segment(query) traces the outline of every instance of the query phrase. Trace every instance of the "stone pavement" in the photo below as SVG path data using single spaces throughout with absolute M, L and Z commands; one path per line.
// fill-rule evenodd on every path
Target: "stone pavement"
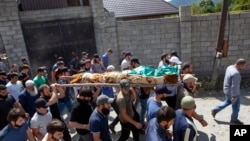
M 202 127 L 200 123 L 198 121 L 194 121 L 199 131 L 199 138 L 198 136 L 199 141 L 229 141 L 229 131 L 230 133 L 229 124 L 231 112 L 231 105 L 226 108 L 216 115 L 216 117 L 214 120 L 211 114 L 211 109 L 213 108 L 222 101 L 224 100 L 224 95 L 220 93 L 222 92 L 216 93 L 218 92 L 215 92 L 211 93 L 205 94 L 195 97 L 195 99 L 197 106 L 197 110 L 196 108 L 197 113 L 201 114 L 208 123 L 208 127 Z M 244 89 L 246 90 L 242 90 L 241 103 L 239 118 L 241 120 L 246 124 L 250 125 L 250 117 L 249 119 L 250 111 L 250 89 Z M 115 128 L 117 132 L 117 134 L 111 134 L 114 141 L 115 141 L 119 138 L 121 127 L 119 123 L 118 123 Z M 77 141 L 77 136 L 73 129 L 72 131 L 71 129 L 72 135 L 72 137 L 73 141 Z M 110 115 L 111 115 L 109 119 L 112 121 L 116 115 L 113 110 Z M 145 139 L 144 135 L 141 135 L 141 141 L 144 141 Z M 129 140 L 127 141 L 132 141 L 132 134 L 131 133 Z

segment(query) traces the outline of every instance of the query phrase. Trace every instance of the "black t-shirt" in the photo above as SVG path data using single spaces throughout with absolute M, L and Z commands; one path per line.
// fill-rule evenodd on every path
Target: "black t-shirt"
M 25 88 L 25 83 L 28 79 L 29 81 L 29 76 L 28 75 L 24 73 L 20 73 L 19 76 L 18 80 L 22 81 L 22 84 Z
M 93 111 L 91 105 L 86 103 L 76 101 L 73 106 L 73 108 L 71 114 L 70 121 L 75 122 L 77 122 L 81 124 L 89 124 L 89 119 Z M 83 135 L 85 135 L 89 133 L 90 132 L 89 130 L 81 129 L 76 129 L 78 134 Z
M 145 92 L 143 88 L 141 87 L 140 88 L 139 98 L 141 99 L 145 99 L 149 98 L 150 92 L 147 94 Z
M 54 119 L 63 120 L 61 118 L 59 109 L 57 103 L 54 104 L 49 106 L 51 114 L 52 114 L 52 118 Z M 48 103 L 49 99 L 47 99 L 44 98 Z
M 8 97 L 4 100 L 1 99 L 0 102 L 0 130 L 1 130 L 8 124 L 7 117 L 7 116 L 9 112 L 13 107 L 14 103 L 16 102 L 15 99 L 12 95 L 8 95 Z

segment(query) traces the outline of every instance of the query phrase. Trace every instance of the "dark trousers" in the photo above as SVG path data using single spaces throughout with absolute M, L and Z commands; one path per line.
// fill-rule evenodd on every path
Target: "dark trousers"
M 130 132 L 131 131 L 132 131 L 133 139 L 135 141 L 140 141 L 139 134 L 139 129 L 136 128 L 133 124 L 129 123 L 124 123 L 120 122 L 121 124 L 122 129 L 121 131 L 121 135 L 118 140 L 119 141 L 125 141 L 129 138 Z M 134 105 L 133 107 L 134 113 L 134 117 L 133 119 L 138 122 L 140 121 L 139 119 L 139 115 L 135 109 Z
M 116 100 L 114 100 L 114 101 L 111 105 L 117 115 L 116 117 L 110 125 L 111 126 L 115 127 L 114 126 L 119 122 L 119 112 L 118 103 L 117 105 Z
M 165 100 L 169 107 L 173 108 L 174 110 L 176 106 L 176 100 L 177 96 L 175 95 L 173 96 L 166 97 L 166 100 Z

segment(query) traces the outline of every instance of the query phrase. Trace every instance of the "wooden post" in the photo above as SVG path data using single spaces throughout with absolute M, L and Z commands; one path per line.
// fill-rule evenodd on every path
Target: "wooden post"
M 213 73 L 211 79 L 211 83 L 214 87 L 216 85 L 220 70 L 220 64 L 222 56 L 223 46 L 224 40 L 224 36 L 226 23 L 228 10 L 228 0 L 223 0 L 222 8 L 221 12 L 221 16 L 220 23 L 219 27 L 217 40 L 216 53 L 216 57 L 214 62 Z

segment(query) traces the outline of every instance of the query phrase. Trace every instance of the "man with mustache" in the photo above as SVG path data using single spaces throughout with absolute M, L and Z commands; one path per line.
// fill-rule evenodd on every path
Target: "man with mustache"
M 64 134 L 63 135 L 65 129 L 65 125 L 62 121 L 57 119 L 54 119 L 50 122 L 49 122 L 46 129 L 47 129 L 47 133 L 43 139 L 42 141 L 59 141 L 63 138 Z M 67 141 L 69 140 L 64 140 Z
M 96 108 L 91 115 L 89 121 L 90 131 L 92 135 L 91 137 L 93 141 L 112 141 L 111 137 L 109 133 L 108 116 L 110 111 L 111 103 L 113 103 L 114 99 L 102 94 L 103 95 L 98 96 L 96 102 L 97 107 Z
M 8 124 L 7 117 L 7 116 L 9 112 L 13 107 L 23 109 L 20 103 L 16 101 L 14 97 L 12 95 L 8 94 L 7 89 L 5 85 L 0 85 L 0 112 L 1 110 L 0 119 L 0 130 L 1 130 Z
M 38 91 L 34 83 L 35 82 L 31 80 L 27 80 L 25 83 L 25 87 L 26 85 L 24 92 L 23 90 L 19 96 L 19 101 L 22 106 L 27 113 L 28 113 L 30 117 L 32 117 L 36 111 L 35 107 L 35 103 L 34 102 L 41 96 L 38 93 Z
M 63 98 L 65 96 L 64 93 L 63 89 L 61 87 L 54 85 L 56 84 L 51 84 L 50 87 L 46 84 L 44 84 L 39 87 L 39 93 L 42 99 L 43 97 L 48 103 L 52 116 L 53 119 L 57 119 L 62 121 L 64 123 L 63 119 L 61 118 L 60 113 L 57 102 L 58 100 L 58 98 Z M 64 135 L 63 137 L 65 141 L 71 141 L 71 137 L 69 133 L 68 129 L 65 125 Z M 51 92 L 50 90 L 51 87 Z
M 172 126 L 174 122 L 174 120 L 176 116 L 175 112 L 172 108 L 167 106 L 162 106 L 157 112 L 156 118 L 151 119 L 148 124 L 148 127 L 146 135 L 146 141 L 169 141 L 168 137 L 165 135 L 167 134 L 166 130 L 168 130 L 170 126 Z
M 28 126 L 28 122 L 26 122 L 25 117 L 26 119 L 26 115 L 25 113 L 22 109 L 18 108 L 13 108 L 9 113 L 7 117 L 9 124 L 4 127 L 0 132 L 0 140 L 3 141 L 27 141 L 27 140 L 31 141 L 35 141 L 35 139 L 33 135 L 31 130 L 30 130 Z

